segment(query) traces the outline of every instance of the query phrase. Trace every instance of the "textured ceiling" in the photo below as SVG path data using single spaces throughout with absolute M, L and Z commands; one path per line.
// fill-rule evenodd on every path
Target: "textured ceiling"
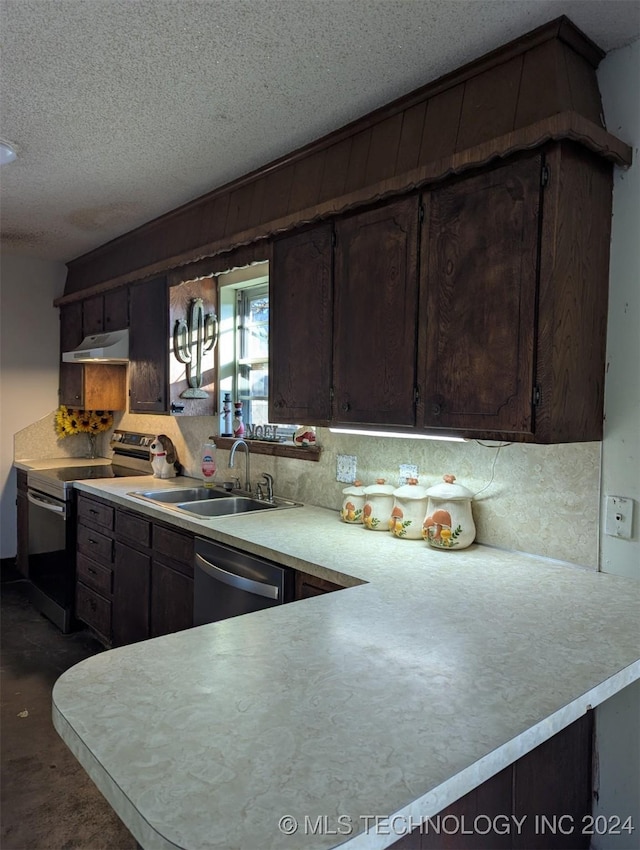
M 564 13 L 606 52 L 637 39 L 640 33 L 640 0 L 315 0 L 1 0 L 2 63 L 0 136 L 16 145 L 19 160 L 1 169 L 1 243 L 6 250 L 66 261 L 310 141 Z

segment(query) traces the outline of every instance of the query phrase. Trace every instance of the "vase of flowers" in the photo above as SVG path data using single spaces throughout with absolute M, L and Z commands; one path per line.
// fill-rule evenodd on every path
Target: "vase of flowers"
M 97 435 L 111 428 L 113 424 L 113 417 L 110 411 L 94 411 L 70 408 L 62 405 L 56 410 L 54 428 L 59 439 L 80 434 L 86 434 L 89 443 L 86 457 L 92 459 L 97 457 Z

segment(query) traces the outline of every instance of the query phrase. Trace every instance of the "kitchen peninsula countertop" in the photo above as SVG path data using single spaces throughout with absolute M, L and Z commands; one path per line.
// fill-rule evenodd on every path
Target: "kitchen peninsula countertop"
M 339 522 L 337 511 L 308 507 L 206 520 L 192 519 L 128 496 L 129 491 L 192 484 L 193 479 L 137 479 L 83 482 L 78 490 L 352 587 L 340 591 L 101 653 L 66 671 L 53 688 L 53 718 L 57 730 L 143 848 L 181 848 L 185 850 L 383 848 L 402 836 L 386 827 L 376 829 L 372 817 L 404 816 L 409 824 L 437 813 L 640 676 L 640 582 L 478 545 L 460 552 L 432 550 L 423 541 L 408 541 Z M 286 815 L 296 819 L 298 830 L 286 836 L 278 823 Z M 323 830 L 304 829 L 323 817 Z

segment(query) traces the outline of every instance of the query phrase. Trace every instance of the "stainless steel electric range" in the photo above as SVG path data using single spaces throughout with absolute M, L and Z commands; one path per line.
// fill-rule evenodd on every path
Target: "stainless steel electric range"
M 35 607 L 66 634 L 74 628 L 75 555 L 76 539 L 75 496 L 74 485 L 76 481 L 152 475 L 149 447 L 155 435 L 115 430 L 109 446 L 114 453 L 111 463 L 82 466 L 64 466 L 47 469 L 28 471 L 27 478 L 29 510 L 28 514 L 29 544 L 28 574 L 30 598 Z

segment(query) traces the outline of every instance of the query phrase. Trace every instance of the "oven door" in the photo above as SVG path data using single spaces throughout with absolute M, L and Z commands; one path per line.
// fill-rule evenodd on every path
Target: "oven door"
M 71 631 L 75 580 L 75 549 L 70 507 L 69 503 L 29 487 L 28 492 L 29 566 L 30 598 L 35 607 L 46 616 L 65 633 Z

